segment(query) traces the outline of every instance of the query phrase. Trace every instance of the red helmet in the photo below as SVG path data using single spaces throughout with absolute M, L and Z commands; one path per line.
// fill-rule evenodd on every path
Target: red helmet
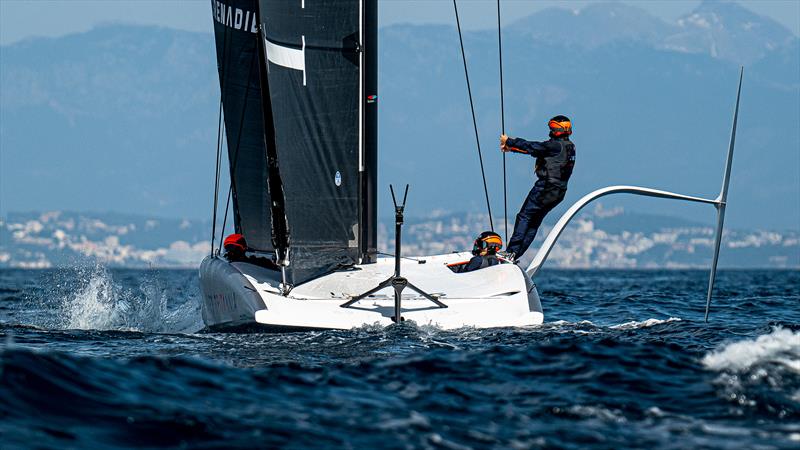
M 247 250 L 247 245 L 244 236 L 241 234 L 235 233 L 237 234 L 232 234 L 226 237 L 224 241 L 224 247 L 227 252 L 243 253 Z
M 572 134 L 572 128 L 570 119 L 567 116 L 559 115 L 552 118 L 548 123 L 549 128 L 551 136 L 555 137 L 568 136 Z

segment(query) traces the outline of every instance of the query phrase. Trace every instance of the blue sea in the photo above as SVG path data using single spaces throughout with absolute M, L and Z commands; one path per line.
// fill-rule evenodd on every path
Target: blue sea
M 721 271 L 709 323 L 703 321 L 707 272 L 701 271 L 544 271 L 537 281 L 545 312 L 545 324 L 537 328 L 446 331 L 407 323 L 386 328 L 270 334 L 235 334 L 202 332 L 197 271 L 149 270 L 115 270 L 91 266 L 77 269 L 44 271 L 0 270 L 0 448 L 211 448 L 504 449 L 733 448 L 740 449 L 800 448 L 800 271 Z

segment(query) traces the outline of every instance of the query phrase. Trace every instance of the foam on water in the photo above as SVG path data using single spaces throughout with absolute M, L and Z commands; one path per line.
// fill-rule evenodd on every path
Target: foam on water
M 609 327 L 611 329 L 628 330 L 644 328 L 647 328 L 662 324 L 681 321 L 681 318 L 671 317 L 670 318 L 661 320 L 662 319 L 658 319 L 652 318 L 642 321 L 632 321 L 624 323 L 618 325 L 614 325 Z
M 704 356 L 702 360 L 704 367 L 720 373 L 713 383 L 719 388 L 720 396 L 733 404 L 736 411 L 742 414 L 758 409 L 762 409 L 774 412 L 780 418 L 787 418 L 798 414 L 800 403 L 800 333 L 779 327 L 774 327 L 772 332 L 750 339 L 728 344 Z
M 682 321 L 682 319 L 677 317 L 671 317 L 666 319 L 658 319 L 652 318 L 641 321 L 631 321 L 619 324 L 607 326 L 598 325 L 588 320 L 584 320 L 577 322 L 572 322 L 561 320 L 546 323 L 542 325 L 543 329 L 549 329 L 578 334 L 589 334 L 602 332 L 606 329 L 617 330 L 631 330 L 654 327 L 655 326 L 669 323 Z
M 702 361 L 707 368 L 715 370 L 745 371 L 757 365 L 768 363 L 778 363 L 800 374 L 800 333 L 776 326 L 770 334 L 758 336 L 756 339 L 743 341 L 729 344 L 705 356 Z
M 627 421 L 623 414 L 618 410 L 589 405 L 574 405 L 566 408 L 565 412 L 584 418 L 598 419 L 603 421 L 623 423 Z M 553 408 L 556 414 L 560 412 L 560 408 Z

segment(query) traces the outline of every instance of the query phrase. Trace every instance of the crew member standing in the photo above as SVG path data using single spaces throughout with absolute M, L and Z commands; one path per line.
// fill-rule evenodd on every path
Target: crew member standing
M 505 135 L 500 136 L 501 151 L 527 154 L 536 158 L 535 172 L 538 178 L 528 195 L 516 217 L 514 230 L 506 249 L 509 257 L 515 261 L 521 258 L 533 241 L 546 214 L 562 201 L 566 193 L 568 181 L 572 173 L 575 161 L 575 146 L 568 137 L 572 134 L 571 120 L 565 116 L 557 115 L 548 122 L 550 139 L 542 142 L 530 141 L 520 138 L 511 138 Z

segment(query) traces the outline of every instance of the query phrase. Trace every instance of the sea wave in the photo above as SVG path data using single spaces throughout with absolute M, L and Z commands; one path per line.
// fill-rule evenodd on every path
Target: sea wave
M 123 270 L 89 266 L 82 270 L 0 271 L 0 288 L 11 292 L 0 297 L 0 359 L 0 448 L 29 448 L 32 442 L 45 448 L 214 447 L 237 448 L 266 447 L 317 448 L 573 448 L 795 448 L 800 437 L 800 378 L 797 344 L 800 320 L 795 273 L 758 272 L 749 280 L 740 272 L 721 272 L 720 300 L 712 324 L 701 322 L 706 273 L 695 272 L 653 281 L 650 272 L 567 274 L 549 282 L 557 291 L 574 292 L 579 301 L 552 296 L 545 308 L 550 321 L 538 327 L 446 330 L 407 322 L 398 326 L 290 333 L 184 333 L 199 322 L 197 271 Z M 596 286 L 608 277 L 618 277 L 620 288 L 611 293 Z M 640 301 L 618 302 L 619 291 L 643 292 Z M 691 286 L 676 281 L 687 277 L 695 280 Z
M 662 324 L 674 322 L 678 322 L 683 319 L 675 317 L 671 317 L 667 319 L 657 319 L 653 318 L 642 321 L 632 321 L 616 325 L 610 326 L 609 329 L 624 330 L 630 330 L 634 329 L 647 328 Z
M 777 363 L 800 374 L 800 333 L 779 327 L 775 327 L 771 333 L 750 340 L 746 340 L 729 344 L 704 356 L 702 363 L 708 368 L 713 370 L 744 371 L 765 363 Z
M 538 328 L 544 330 L 563 331 L 578 334 L 586 334 L 601 333 L 607 330 L 632 330 L 652 327 L 664 324 L 683 321 L 677 317 L 670 317 L 666 319 L 660 319 L 652 318 L 641 321 L 631 321 L 613 325 L 600 325 L 588 320 L 584 320 L 573 322 L 562 320 L 547 322 Z
M 727 400 L 739 414 L 746 415 L 758 411 L 784 419 L 800 416 L 800 333 L 779 327 L 774 327 L 770 333 L 761 335 L 755 338 L 727 344 L 705 355 L 701 361 L 705 368 L 720 373 L 712 383 L 717 387 L 719 396 Z

